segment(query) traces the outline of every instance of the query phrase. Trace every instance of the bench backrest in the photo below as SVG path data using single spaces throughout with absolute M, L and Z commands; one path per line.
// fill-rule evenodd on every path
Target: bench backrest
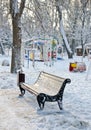
M 33 87 L 37 92 L 42 93 L 42 92 L 45 93 L 49 94 L 50 96 L 50 94 L 53 95 L 57 94 L 59 90 L 60 89 L 63 82 L 64 82 L 65 78 L 62 78 L 58 76 L 53 75 L 42 71 L 39 76 L 37 80 L 33 86 Z

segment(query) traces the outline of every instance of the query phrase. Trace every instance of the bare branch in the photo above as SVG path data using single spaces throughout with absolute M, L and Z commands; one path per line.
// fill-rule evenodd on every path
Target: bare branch
M 19 12 L 20 16 L 22 15 L 25 5 L 26 0 L 21 0 Z

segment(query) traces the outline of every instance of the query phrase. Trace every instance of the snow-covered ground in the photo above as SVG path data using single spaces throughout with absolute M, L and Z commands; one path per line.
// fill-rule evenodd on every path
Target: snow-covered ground
M 10 66 L 2 66 L 2 61 L 7 58 L 10 62 L 10 57 L 0 55 L 0 130 L 91 130 L 91 72 L 89 72 L 88 79 L 86 79 L 87 72 L 90 61 L 86 58 L 83 59 L 86 65 L 87 69 L 85 72 L 69 72 L 69 63 L 71 62 L 78 61 L 82 61 L 81 57 L 75 57 L 72 59 L 68 59 L 64 56 L 64 60 L 60 60 L 56 61 L 52 67 L 47 66 L 42 62 L 35 62 L 35 66 L 33 69 L 32 64 L 30 60 L 29 67 L 28 69 L 28 64 L 26 60 L 23 69 L 26 74 L 26 82 L 33 83 L 36 79 L 40 71 L 43 70 L 50 73 L 66 78 L 70 78 L 71 79 L 71 83 L 66 85 L 63 98 L 63 108 L 64 108 L 61 112 L 56 102 L 52 103 L 46 102 L 45 107 L 42 111 L 40 110 L 39 109 L 35 96 L 27 92 L 26 93 L 22 99 L 18 96 L 20 92 L 18 87 L 17 84 L 17 75 L 15 74 L 11 74 L 10 71 Z

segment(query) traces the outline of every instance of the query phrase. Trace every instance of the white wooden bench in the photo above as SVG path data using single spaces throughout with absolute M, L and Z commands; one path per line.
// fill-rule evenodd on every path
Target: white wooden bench
M 23 96 L 25 94 L 25 90 L 26 90 L 33 94 L 37 97 L 37 101 L 40 108 L 41 109 L 45 108 L 44 107 L 45 101 L 47 101 L 52 102 L 57 101 L 60 109 L 62 109 L 62 102 L 64 89 L 66 85 L 66 83 L 70 83 L 71 81 L 70 79 L 66 79 L 58 76 L 56 76 L 52 74 L 47 73 L 43 71 L 41 72 L 40 73 L 35 83 L 31 85 L 30 85 L 26 83 L 25 82 L 25 75 L 21 73 L 20 72 L 19 81 L 19 87 L 21 92 L 20 96 Z

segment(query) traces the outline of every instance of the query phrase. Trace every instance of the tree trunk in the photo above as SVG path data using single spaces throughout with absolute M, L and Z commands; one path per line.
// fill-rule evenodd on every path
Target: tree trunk
M 23 12 L 25 4 L 25 1 L 27 0 L 21 0 L 20 5 L 19 7 L 18 4 L 18 0 L 10 0 L 10 11 L 12 18 L 12 22 L 13 36 L 13 43 L 12 52 L 11 67 L 11 73 L 16 73 L 17 71 L 17 70 L 21 69 L 22 65 L 21 67 L 21 43 L 22 45 L 21 38 L 21 34 L 22 36 L 21 29 L 21 16 Z
M 0 49 L 1 52 L 0 53 L 3 55 L 5 55 L 5 50 L 4 52 L 3 44 L 1 42 L 0 45 L 1 51 Z
M 58 12 L 60 23 L 60 32 L 63 38 L 64 44 L 65 45 L 68 56 L 68 58 L 72 58 L 73 56 L 72 52 L 68 43 L 68 41 L 64 30 L 62 18 L 62 13 L 60 5 L 60 0 L 55 0 L 56 4 L 56 8 Z
M 67 52 L 68 56 L 68 58 L 72 58 L 73 56 L 72 52 L 68 43 L 68 41 L 63 27 L 62 20 L 61 18 L 60 25 L 60 31 L 63 38 L 63 41 L 65 42 L 63 42 Z
M 83 55 L 84 51 L 84 43 L 85 43 L 83 39 L 83 31 L 85 27 L 85 22 L 86 16 L 85 18 L 86 14 L 86 11 L 87 13 L 86 7 L 89 1 L 90 0 L 84 0 L 86 1 L 81 0 L 80 1 L 82 5 L 82 13 L 83 11 L 82 17 L 83 15 L 82 20 L 82 25 L 81 36 L 81 40 L 82 52 Z
M 19 18 L 18 17 L 17 15 L 16 17 L 14 17 L 12 21 L 13 31 L 13 41 L 12 54 L 11 69 L 11 73 L 16 73 L 18 69 L 21 69 L 21 27 L 20 26 L 21 22 Z

